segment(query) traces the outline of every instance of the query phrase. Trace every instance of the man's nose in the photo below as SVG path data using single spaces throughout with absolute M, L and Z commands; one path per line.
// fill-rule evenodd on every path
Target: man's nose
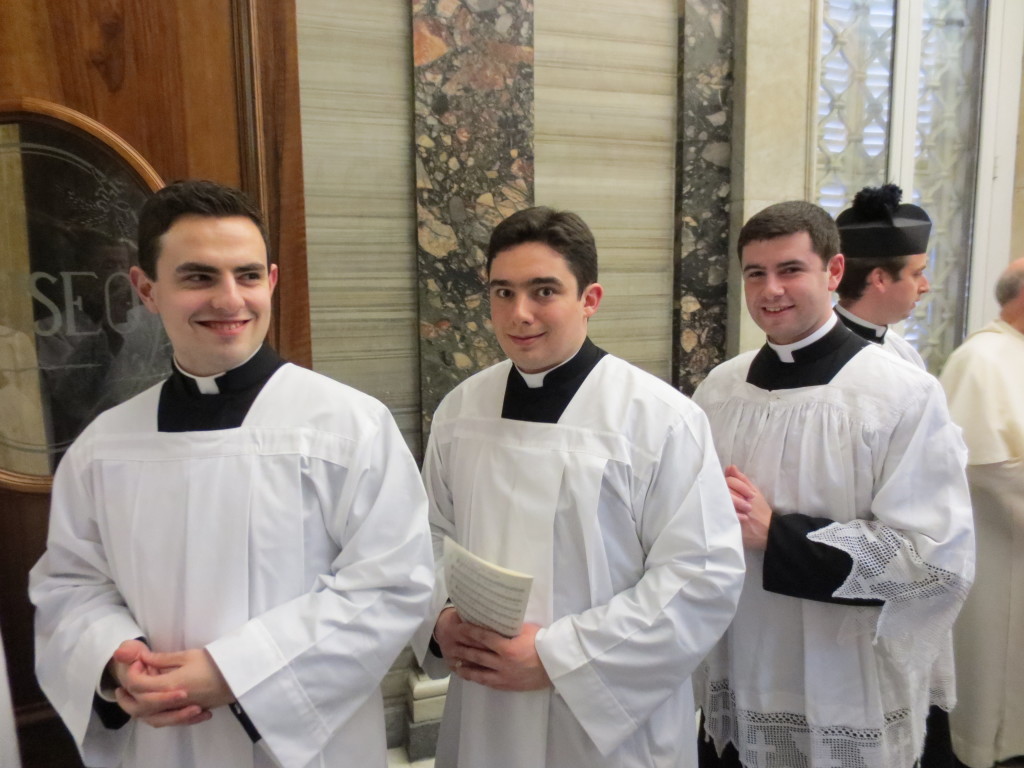
M 214 295 L 211 301 L 211 305 L 218 310 L 230 313 L 236 312 L 244 306 L 244 301 L 238 284 L 233 276 L 222 280 L 216 288 Z
M 781 295 L 783 292 L 783 286 L 781 280 L 776 276 L 772 274 L 765 275 L 764 284 L 764 290 L 768 295 L 775 296 Z
M 518 296 L 513 299 L 511 316 L 513 320 L 517 322 L 528 323 L 532 322 L 533 316 L 532 307 L 528 296 Z

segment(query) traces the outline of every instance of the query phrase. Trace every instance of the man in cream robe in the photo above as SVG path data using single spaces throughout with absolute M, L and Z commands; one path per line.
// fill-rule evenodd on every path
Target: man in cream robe
M 978 561 L 977 577 L 954 631 L 959 703 L 950 716 L 954 752 L 959 760 L 972 768 L 983 768 L 1024 753 L 1024 670 L 1019 658 L 1024 639 L 1024 258 L 1012 263 L 997 283 L 996 294 L 1001 306 L 1000 317 L 969 337 L 950 357 L 941 377 L 953 419 L 962 427 L 969 454 L 968 473 L 977 533 Z
M 435 610 L 414 643 L 428 672 L 437 675 L 455 671 L 443 719 L 436 763 L 439 768 L 689 768 L 695 764 L 693 703 L 688 676 L 728 624 L 742 580 L 743 566 L 737 526 L 703 414 L 688 399 L 663 382 L 594 346 L 586 337 L 587 319 L 595 312 L 603 290 L 596 280 L 596 252 L 590 231 L 576 215 L 540 207 L 515 214 L 494 230 L 487 257 L 493 328 L 510 359 L 475 375 L 448 395 L 435 413 L 424 467 L 436 556 L 446 535 L 497 565 L 531 574 L 534 579 L 522 633 L 511 640 L 463 622 L 447 598 L 442 577 L 435 592 Z
M 179 182 L 155 194 L 140 215 L 140 264 L 131 275 L 144 305 L 160 316 L 174 349 L 175 369 L 168 380 L 101 414 L 75 441 L 55 473 L 47 550 L 30 574 L 30 595 L 36 606 L 36 664 L 41 686 L 68 727 L 87 765 L 156 768 L 384 765 L 386 751 L 380 681 L 425 614 L 433 582 L 425 497 L 414 463 L 387 409 L 374 399 L 327 378 L 285 362 L 264 344 L 277 268 L 269 262 L 260 212 L 239 192 L 208 182 Z
M 832 218 L 818 206 L 796 201 L 769 206 L 744 225 L 739 240 L 746 306 L 769 340 L 760 350 L 739 355 L 712 370 L 693 397 L 707 413 L 743 529 L 748 571 L 736 618 L 695 679 L 712 748 L 702 752 L 703 765 L 796 768 L 912 768 L 921 753 L 930 705 L 949 709 L 955 700 L 950 633 L 973 574 L 973 537 L 964 469 L 965 451 L 936 379 L 851 333 L 831 311 L 830 293 L 839 281 L 844 264 Z

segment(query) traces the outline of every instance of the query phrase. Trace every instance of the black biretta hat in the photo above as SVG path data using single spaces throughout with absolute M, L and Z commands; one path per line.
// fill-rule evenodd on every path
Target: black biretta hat
M 879 188 L 865 187 L 855 196 L 852 206 L 841 213 L 836 219 L 841 241 L 841 251 L 847 259 L 872 257 L 879 258 L 891 258 L 927 252 L 932 221 L 924 210 L 914 204 L 900 204 L 902 190 L 894 184 L 886 184 Z

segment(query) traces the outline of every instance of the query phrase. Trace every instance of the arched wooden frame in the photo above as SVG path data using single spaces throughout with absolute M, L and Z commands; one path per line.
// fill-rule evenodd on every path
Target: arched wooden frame
M 49 118 L 78 129 L 95 139 L 116 153 L 140 178 L 151 191 L 155 192 L 164 186 L 164 182 L 148 162 L 138 152 L 119 136 L 95 120 L 73 109 L 44 100 L 30 97 L 24 97 L 17 99 L 0 99 L 0 122 L 14 122 L 20 117 L 26 117 L 30 119 Z
M 231 0 L 237 66 L 236 81 L 241 173 L 240 186 L 264 212 L 275 262 L 288 261 L 274 293 L 272 318 L 268 338 L 284 358 L 307 367 L 312 365 L 301 150 L 301 136 L 294 4 L 272 0 Z M 0 121 L 25 116 L 59 121 L 76 127 L 113 150 L 155 191 L 165 183 L 140 153 L 99 122 L 72 109 L 36 98 L 0 99 Z M 24 475 L 0 469 L 0 487 L 16 491 L 42 494 L 50 492 L 53 477 Z
M 99 142 L 119 156 L 149 190 L 154 192 L 164 186 L 164 182 L 148 162 L 135 149 L 113 132 L 91 118 L 70 108 L 40 99 L 26 97 L 0 100 L 0 123 L 13 123 L 23 119 L 41 121 L 52 121 L 79 131 Z M 52 485 L 52 475 L 29 475 L 0 468 L 0 486 L 17 492 L 43 494 L 50 492 Z

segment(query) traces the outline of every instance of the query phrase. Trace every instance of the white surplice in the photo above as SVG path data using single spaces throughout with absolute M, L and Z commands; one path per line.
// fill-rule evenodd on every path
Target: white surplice
M 882 348 L 923 370 L 927 370 L 927 367 L 919 352 L 904 338 L 890 328 L 885 334 L 882 343 Z
M 525 621 L 541 624 L 535 645 L 554 688 L 531 692 L 500 692 L 453 677 L 442 723 L 437 766 L 468 768 L 690 768 L 696 764 L 693 699 L 688 677 L 732 618 L 744 571 L 739 530 L 704 416 L 686 397 L 652 376 L 608 354 L 591 371 L 555 425 L 499 418 L 511 363 L 503 362 L 467 380 L 444 399 L 435 416 L 424 466 L 436 556 L 444 536 L 450 536 L 482 558 L 535 576 Z M 447 674 L 444 664 L 426 649 L 434 621 L 429 619 L 413 643 L 428 673 Z M 440 612 L 447 597 L 440 573 L 433 616 Z
M 962 427 L 969 454 L 968 476 L 974 509 L 979 557 L 976 581 L 954 630 L 959 702 L 950 717 L 951 734 L 956 757 L 971 768 L 987 768 L 996 762 L 1024 754 L 1024 667 L 1017 656 L 1024 641 L 1024 427 L 1024 335 L 1005 322 L 997 319 L 972 335 L 950 357 L 940 378 L 948 396 L 952 418 Z
M 918 351 L 905 339 L 889 326 L 880 326 L 856 315 L 838 303 L 834 308 L 836 312 L 849 327 L 852 323 L 873 333 L 873 340 L 863 333 L 857 334 L 874 341 L 887 351 L 923 370 L 927 370 L 926 364 Z
M 55 477 L 47 551 L 31 573 L 31 596 L 37 607 L 37 671 L 43 690 L 68 726 L 89 765 L 149 768 L 280 766 L 384 766 L 386 751 L 380 681 L 425 614 L 431 592 L 433 572 L 423 488 L 412 458 L 386 407 L 372 398 L 305 369 L 286 364 L 269 379 L 238 429 L 175 433 L 157 432 L 158 385 L 101 415 L 77 440 L 62 461 Z M 263 739 L 255 746 L 227 707 L 216 709 L 211 720 L 196 726 L 156 729 L 133 721 L 119 730 L 105 729 L 91 707 L 104 666 L 122 640 L 143 636 L 157 652 L 206 647 Z
M 704 381 L 693 398 L 707 411 L 722 465 L 735 464 L 757 485 L 776 514 L 795 512 L 836 521 L 808 536 L 850 554 L 854 567 L 834 598 L 885 599 L 884 608 L 826 603 L 767 592 L 762 586 L 764 552 L 746 551 L 748 574 L 734 622 L 695 678 L 709 732 L 720 749 L 732 741 L 747 765 L 769 765 L 910 768 L 920 752 L 929 705 L 951 706 L 955 699 L 950 630 L 973 577 L 973 533 L 964 469 L 966 451 L 957 427 L 950 421 L 941 387 L 932 376 L 897 360 L 876 345 L 868 345 L 847 362 L 827 385 L 768 391 L 746 382 L 754 351 L 721 364 Z

